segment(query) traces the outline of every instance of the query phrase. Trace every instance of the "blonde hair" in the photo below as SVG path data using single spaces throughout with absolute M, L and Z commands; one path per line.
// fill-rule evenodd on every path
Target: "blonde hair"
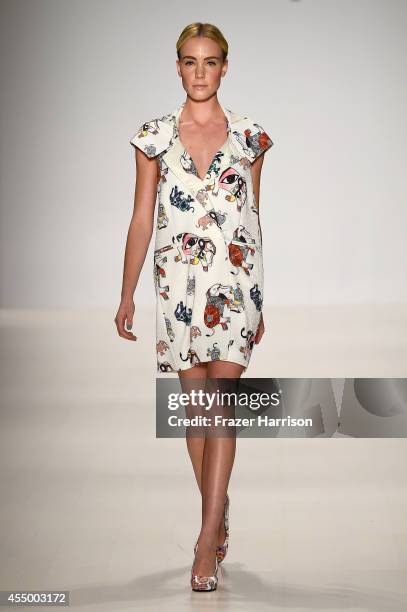
M 208 23 L 195 22 L 185 27 L 181 33 L 176 44 L 176 48 L 178 59 L 180 59 L 180 50 L 183 44 L 189 39 L 195 37 L 207 37 L 212 39 L 218 43 L 222 50 L 223 58 L 223 62 L 227 58 L 228 52 L 228 44 L 221 31 L 215 25 Z

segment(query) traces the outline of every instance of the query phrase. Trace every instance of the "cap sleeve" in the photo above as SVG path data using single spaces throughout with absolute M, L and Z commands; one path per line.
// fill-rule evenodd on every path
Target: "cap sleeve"
M 269 135 L 261 125 L 247 117 L 244 117 L 233 126 L 232 132 L 235 144 L 241 155 L 245 156 L 252 163 L 261 155 L 271 147 L 274 143 Z
M 153 119 L 142 124 L 134 135 L 130 138 L 130 144 L 144 152 L 149 158 L 153 158 L 165 151 L 170 145 L 173 134 L 173 129 L 171 126 L 160 119 Z

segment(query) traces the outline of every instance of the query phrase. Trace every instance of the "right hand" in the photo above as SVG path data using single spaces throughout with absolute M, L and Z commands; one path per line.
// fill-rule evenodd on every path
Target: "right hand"
M 116 325 L 119 336 L 129 340 L 137 340 L 137 336 L 136 336 L 130 331 L 126 331 L 125 326 L 125 322 L 127 330 L 130 330 L 132 327 L 135 308 L 133 300 L 122 300 L 115 318 L 114 321 Z

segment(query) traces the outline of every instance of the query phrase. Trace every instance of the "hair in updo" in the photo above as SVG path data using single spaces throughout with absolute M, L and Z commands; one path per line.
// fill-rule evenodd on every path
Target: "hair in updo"
M 216 41 L 221 48 L 224 62 L 226 60 L 228 53 L 228 44 L 221 31 L 215 25 L 208 23 L 195 22 L 185 27 L 181 33 L 176 44 L 176 48 L 178 59 L 180 59 L 180 50 L 183 44 L 189 39 L 195 37 L 207 37 Z

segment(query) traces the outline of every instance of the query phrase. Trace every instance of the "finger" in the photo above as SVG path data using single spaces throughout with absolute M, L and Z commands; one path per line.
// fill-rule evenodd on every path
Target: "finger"
M 115 326 L 116 324 L 117 331 L 120 335 L 120 321 L 117 315 L 114 320 Z
M 130 340 L 136 341 L 137 340 L 137 336 L 136 336 L 130 332 L 127 332 L 125 331 L 119 334 L 119 335 L 124 338 Z
M 115 320 L 119 336 L 120 336 L 126 339 L 132 340 L 136 340 L 137 338 L 134 334 L 129 331 L 126 331 L 125 328 L 126 314 L 124 313 L 120 313 L 116 318 Z M 127 327 L 131 330 L 131 325 Z
M 137 338 L 131 331 L 131 330 L 133 326 L 133 313 L 128 313 L 128 311 L 125 315 L 126 323 L 125 325 L 126 329 L 123 329 L 124 336 L 128 339 L 136 340 Z
M 129 340 L 137 340 L 137 336 L 135 335 L 131 332 L 124 329 L 118 334 L 122 337 Z
M 119 334 L 120 335 L 124 332 L 125 314 L 123 313 L 121 313 L 116 316 L 117 321 L 117 326 Z

